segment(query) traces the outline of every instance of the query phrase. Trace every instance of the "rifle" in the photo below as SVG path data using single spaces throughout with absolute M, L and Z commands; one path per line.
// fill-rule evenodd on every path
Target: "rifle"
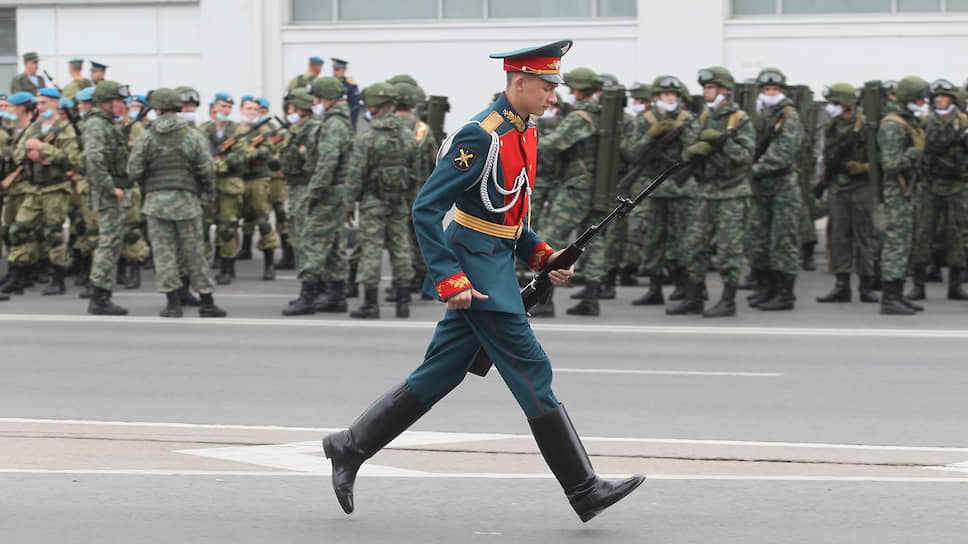
M 58 93 L 62 93 L 62 89 L 54 82 L 54 80 L 46 70 L 44 68 L 43 73 L 51 84 L 58 92 Z
M 625 216 L 654 192 L 670 176 L 685 165 L 679 161 L 664 170 L 650 182 L 651 183 L 633 199 L 621 196 L 617 198 L 618 204 L 600 223 L 590 226 L 551 263 L 546 264 L 542 270 L 526 285 L 521 290 L 521 297 L 525 310 L 529 311 L 542 300 L 547 299 L 552 287 L 550 274 L 553 270 L 568 269 L 579 259 L 588 245 L 604 232 L 609 225 L 616 220 Z M 485 376 L 493 363 L 482 348 L 477 354 L 469 371 L 480 376 Z
M 71 125 L 75 131 L 77 144 L 79 149 L 83 152 L 83 147 L 82 132 L 78 124 L 79 116 L 71 110 L 65 107 L 61 107 L 62 110 L 69 121 Z
M 126 139 L 130 135 L 131 129 L 132 131 L 134 125 L 143 120 L 148 114 L 152 108 L 146 104 L 142 104 L 142 106 L 133 122 L 127 124 L 121 127 L 122 132 Z
M 823 175 L 814 190 L 814 196 L 818 199 L 822 197 L 829 184 L 846 166 L 847 158 L 854 149 L 857 144 L 861 134 L 862 128 L 858 120 L 854 122 L 854 127 L 843 143 L 829 159 L 825 161 L 825 166 Z
M 0 183 L 4 190 L 9 189 L 9 188 L 23 171 L 25 169 L 28 159 L 25 158 L 11 173 L 6 175 Z M 39 110 L 35 109 L 29 120 L 27 125 L 16 137 L 10 144 L 11 149 L 15 149 L 26 132 L 29 127 L 35 122 L 39 114 Z M 5 157 L 4 162 L 5 167 L 8 162 L 12 162 L 12 159 Z
M 953 135 L 938 145 L 929 147 L 926 145 L 916 165 L 916 173 L 912 178 L 904 195 L 910 199 L 914 193 L 915 186 L 920 179 L 926 177 L 935 165 L 939 165 L 943 168 L 950 170 L 955 170 L 957 166 L 940 156 L 945 153 L 955 144 L 961 141 L 964 136 L 964 132 L 956 130 Z
M 216 156 L 220 155 L 227 152 L 241 139 L 245 139 L 250 135 L 259 131 L 261 127 L 271 120 L 271 118 L 267 117 L 253 126 L 253 127 L 241 135 L 233 136 L 224 141 L 219 147 L 219 151 Z
M 622 192 L 628 191 L 641 174 L 644 169 L 652 162 L 656 156 L 662 156 L 671 160 L 672 163 L 678 162 L 664 154 L 664 149 L 674 141 L 678 140 L 682 133 L 688 127 L 687 123 L 683 123 L 674 130 L 668 131 L 657 139 L 633 166 L 630 170 L 626 172 L 618 182 L 618 186 Z M 681 182 L 677 179 L 678 184 L 684 183 L 688 178 L 684 178 Z
M 751 121 L 751 117 L 747 116 L 734 127 L 727 129 L 717 139 L 710 142 L 712 149 L 708 155 L 698 155 L 691 158 L 676 177 L 676 184 L 681 185 L 696 173 L 699 169 L 704 167 L 707 160 L 712 154 L 721 150 L 729 139 L 735 136 L 741 128 Z

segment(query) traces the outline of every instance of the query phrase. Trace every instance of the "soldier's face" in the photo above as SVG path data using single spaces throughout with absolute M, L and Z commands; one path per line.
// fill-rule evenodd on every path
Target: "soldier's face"
M 93 83 L 97 83 L 105 79 L 105 71 L 101 70 L 91 71 L 91 79 Z
M 714 101 L 716 97 L 719 93 L 720 88 L 719 85 L 710 83 L 703 85 L 703 94 L 705 102 L 710 102 Z
M 39 61 L 25 61 L 25 72 L 30 75 L 34 75 L 38 71 Z
M 226 116 L 230 115 L 232 111 L 232 104 L 226 101 L 219 100 L 214 103 L 213 110 L 216 114 L 220 113 Z
M 342 79 L 345 75 L 346 69 L 345 67 L 338 67 L 334 66 L 332 72 L 334 77 L 338 79 Z
M 939 110 L 943 110 L 949 107 L 952 103 L 952 99 L 950 96 L 943 94 L 939 94 L 934 97 L 934 107 Z
M 764 85 L 762 88 L 762 93 L 767 96 L 778 96 L 783 91 L 779 85 Z
M 194 112 L 198 110 L 198 105 L 193 102 L 184 102 L 181 111 L 184 112 Z
M 77 104 L 77 108 L 79 113 L 83 113 L 90 110 L 93 106 L 90 102 L 83 101 L 79 101 Z
M 127 112 L 127 106 L 123 100 L 124 99 L 118 98 L 111 100 L 110 107 L 113 114 L 117 117 L 124 116 Z
M 526 115 L 541 115 L 546 111 L 557 104 L 556 91 L 558 85 L 529 74 L 523 74 L 513 78 L 511 82 L 511 91 L 515 108 L 520 110 L 519 113 Z
M 673 92 L 665 91 L 660 93 L 659 97 L 662 102 L 669 105 L 677 103 L 679 97 L 677 93 Z
M 259 105 L 252 101 L 246 101 L 241 105 L 240 111 L 243 117 L 247 119 L 252 120 L 256 119 L 259 115 Z
M 0 111 L 10 111 L 11 109 L 11 105 L 8 101 L 4 100 L 0 100 Z
M 56 110 L 57 104 L 57 100 L 50 97 L 44 96 L 42 95 L 37 97 L 37 108 L 42 115 L 49 110 Z
M 321 72 L 322 68 L 322 64 L 311 62 L 309 65 L 309 72 L 315 75 L 319 75 Z

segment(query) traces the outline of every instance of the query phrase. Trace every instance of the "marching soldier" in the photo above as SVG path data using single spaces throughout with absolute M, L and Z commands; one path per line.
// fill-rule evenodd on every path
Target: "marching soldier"
M 144 212 L 148 221 L 159 291 L 166 295 L 167 305 L 160 313 L 160 317 L 182 317 L 181 290 L 183 285 L 182 268 L 190 275 L 192 285 L 200 295 L 199 317 L 226 317 L 226 312 L 214 304 L 214 287 L 204 255 L 203 235 L 205 202 L 212 199 L 215 188 L 214 164 L 205 136 L 190 127 L 187 122 L 176 115 L 182 108 L 181 95 L 174 90 L 163 88 L 151 93 L 151 106 L 162 114 L 139 138 L 127 163 L 127 176 L 142 187 L 145 195 Z
M 355 129 L 360 109 L 360 92 L 357 83 L 345 75 L 348 61 L 336 58 L 330 58 L 333 64 L 332 73 L 333 77 L 341 81 L 344 86 L 346 94 L 346 100 L 349 106 L 351 114 L 351 120 Z
M 297 89 L 306 90 L 308 85 L 312 83 L 321 73 L 324 62 L 322 58 L 317 56 L 313 56 L 309 58 L 308 65 L 308 71 L 291 79 L 287 86 L 287 91 L 292 91 Z
M 89 87 L 93 87 L 94 83 L 82 76 L 83 58 L 71 58 L 68 64 L 69 70 L 71 77 L 71 81 L 66 84 L 62 91 L 63 98 L 73 99 L 79 91 Z
M 10 85 L 11 93 L 26 92 L 33 96 L 41 89 L 47 87 L 44 77 L 38 73 L 39 67 L 39 55 L 35 52 L 27 52 L 23 56 L 25 70 L 13 78 Z

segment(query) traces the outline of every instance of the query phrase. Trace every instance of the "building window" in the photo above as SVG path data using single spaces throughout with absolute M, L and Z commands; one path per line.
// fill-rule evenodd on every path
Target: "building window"
M 407 3 L 396 0 L 312 0 L 290 0 L 290 21 L 294 24 L 307 24 L 337 22 L 437 20 L 458 19 L 491 19 L 578 18 L 600 17 L 605 18 L 631 18 L 637 16 L 637 0 L 411 0 Z
M 0 91 L 6 95 L 10 88 L 10 81 L 16 76 L 19 71 L 18 66 L 17 43 L 16 38 L 16 13 L 15 9 L 0 9 L 0 84 L 2 84 Z
M 891 13 L 892 0 L 783 0 L 783 14 L 833 14 L 856 13 Z
M 968 11 L 968 0 L 732 0 L 732 16 L 780 15 L 873 14 L 898 15 L 917 13 L 955 13 Z
M 947 4 L 946 9 L 950 12 L 968 12 L 968 0 L 947 0 Z

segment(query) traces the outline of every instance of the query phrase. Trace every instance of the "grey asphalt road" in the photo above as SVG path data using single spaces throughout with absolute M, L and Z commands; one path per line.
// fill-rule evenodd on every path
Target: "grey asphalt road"
M 240 280 L 216 293 L 216 301 L 230 312 L 230 320 L 155 319 L 163 301 L 147 272 L 142 290 L 116 292 L 116 300 L 131 309 L 133 318 L 89 319 L 74 289 L 65 297 L 41 297 L 37 290 L 0 305 L 0 342 L 4 372 L 0 393 L 0 521 L 8 542 L 452 542 L 456 540 L 518 542 L 965 542 L 968 524 L 963 498 L 968 490 L 968 400 L 968 304 L 943 300 L 943 286 L 931 284 L 926 313 L 909 319 L 878 316 L 876 304 L 819 305 L 812 298 L 829 290 L 833 279 L 818 272 L 800 275 L 797 310 L 773 314 L 742 308 L 737 319 L 711 322 L 700 317 L 667 318 L 659 308 L 634 308 L 627 303 L 644 288 L 620 288 L 617 301 L 605 302 L 600 320 L 564 316 L 569 289 L 557 292 L 559 318 L 533 323 L 557 370 L 554 388 L 585 437 L 695 441 L 709 451 L 681 453 L 683 467 L 654 466 L 655 451 L 638 451 L 621 463 L 606 452 L 593 454 L 597 466 L 641 469 L 654 478 L 643 489 L 590 524 L 580 525 L 552 479 L 527 477 L 363 475 L 358 487 L 358 513 L 344 517 L 333 500 L 325 473 L 265 473 L 266 467 L 246 460 L 228 471 L 192 472 L 192 462 L 170 473 L 145 473 L 157 467 L 137 454 L 113 451 L 96 470 L 62 459 L 74 440 L 93 456 L 100 442 L 82 424 L 69 433 L 30 430 L 30 422 L 44 420 L 111 421 L 238 426 L 335 428 L 347 425 L 373 398 L 402 379 L 419 361 L 443 308 L 437 303 L 415 303 L 411 320 L 395 320 L 387 302 L 383 320 L 358 324 L 341 315 L 283 319 L 278 313 L 299 288 L 292 276 L 262 283 L 255 263 L 240 263 Z M 820 445 L 937 450 L 957 463 L 942 473 L 915 459 L 904 479 L 871 476 L 881 461 L 857 462 L 836 451 L 818 467 L 781 457 L 783 476 L 770 479 L 774 465 L 746 465 L 733 479 L 716 479 L 722 470 L 710 458 L 730 455 L 727 441 L 757 447 L 763 443 L 790 443 L 809 450 Z M 422 432 L 528 434 L 527 423 L 495 371 L 483 379 L 471 376 L 413 428 Z M 467 473 L 514 472 L 515 463 L 544 472 L 537 456 L 491 460 L 472 451 L 444 454 L 410 451 L 399 467 L 433 459 L 449 471 Z M 138 428 L 143 435 L 123 438 L 132 444 L 162 440 Z M 710 276 L 711 296 L 718 296 L 717 278 Z

